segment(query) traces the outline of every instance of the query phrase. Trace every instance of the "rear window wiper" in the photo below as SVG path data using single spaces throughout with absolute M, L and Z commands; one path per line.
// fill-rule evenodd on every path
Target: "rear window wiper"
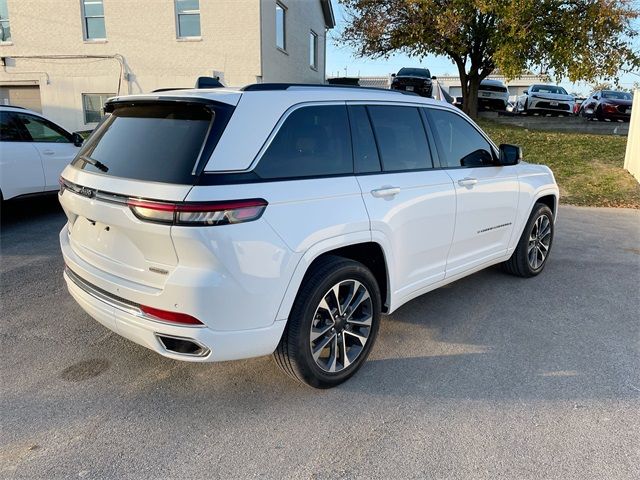
M 80 155 L 78 158 L 86 163 L 88 163 L 100 170 L 106 173 L 109 169 L 106 165 L 97 160 L 85 155 Z

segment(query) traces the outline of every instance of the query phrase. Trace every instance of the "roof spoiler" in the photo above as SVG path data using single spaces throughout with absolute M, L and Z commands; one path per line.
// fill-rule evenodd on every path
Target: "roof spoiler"
M 224 88 L 224 85 L 220 81 L 219 77 L 210 77 L 202 76 L 197 79 L 195 86 L 195 89 L 203 89 L 220 88 Z M 185 90 L 191 88 L 185 87 L 172 87 L 170 88 L 161 88 L 153 90 L 151 93 L 158 93 L 170 91 Z

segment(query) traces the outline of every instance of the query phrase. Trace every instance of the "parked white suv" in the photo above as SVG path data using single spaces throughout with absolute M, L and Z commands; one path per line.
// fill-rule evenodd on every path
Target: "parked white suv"
M 46 192 L 55 192 L 59 187 L 58 180 L 62 171 L 76 155 L 83 140 L 77 133 L 73 134 L 35 112 L 23 108 L 10 106 L 0 106 L 0 199 L 5 200 L 24 195 L 38 194 Z
M 413 298 L 493 264 L 503 263 L 508 272 L 525 277 L 536 275 L 544 268 L 552 242 L 559 191 L 549 168 L 520 162 L 520 148 L 508 145 L 497 147 L 464 113 L 444 103 L 391 91 L 337 87 L 260 84 L 237 89 L 187 90 L 114 98 L 105 105 L 108 114 L 62 176 L 59 198 L 69 220 L 60 235 L 68 290 L 87 313 L 115 332 L 170 358 L 193 361 L 220 361 L 274 354 L 278 364 L 291 376 L 314 387 L 329 388 L 348 378 L 362 365 L 373 346 L 382 313 L 391 313 Z

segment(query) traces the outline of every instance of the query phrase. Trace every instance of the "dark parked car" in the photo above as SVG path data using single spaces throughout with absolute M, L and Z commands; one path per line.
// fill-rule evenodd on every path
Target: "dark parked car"
M 429 70 L 424 68 L 401 68 L 398 73 L 392 75 L 393 79 L 390 89 L 410 91 L 424 97 L 432 97 L 433 91 L 433 87 L 432 78 Z
M 593 93 L 583 102 L 580 108 L 579 114 L 584 117 L 589 119 L 608 120 L 617 120 L 630 121 L 633 96 L 629 92 L 606 90 L 601 90 Z

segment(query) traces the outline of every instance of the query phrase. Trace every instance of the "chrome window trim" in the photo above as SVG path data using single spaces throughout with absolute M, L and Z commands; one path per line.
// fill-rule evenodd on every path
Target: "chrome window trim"
M 197 329 L 207 327 L 203 324 L 199 325 L 182 324 L 164 321 L 146 314 L 140 308 L 140 304 L 114 295 L 90 283 L 81 277 L 66 265 L 64 271 L 67 276 L 76 286 L 89 295 L 98 300 L 117 309 L 148 321 L 167 326 L 182 328 L 193 328 Z

